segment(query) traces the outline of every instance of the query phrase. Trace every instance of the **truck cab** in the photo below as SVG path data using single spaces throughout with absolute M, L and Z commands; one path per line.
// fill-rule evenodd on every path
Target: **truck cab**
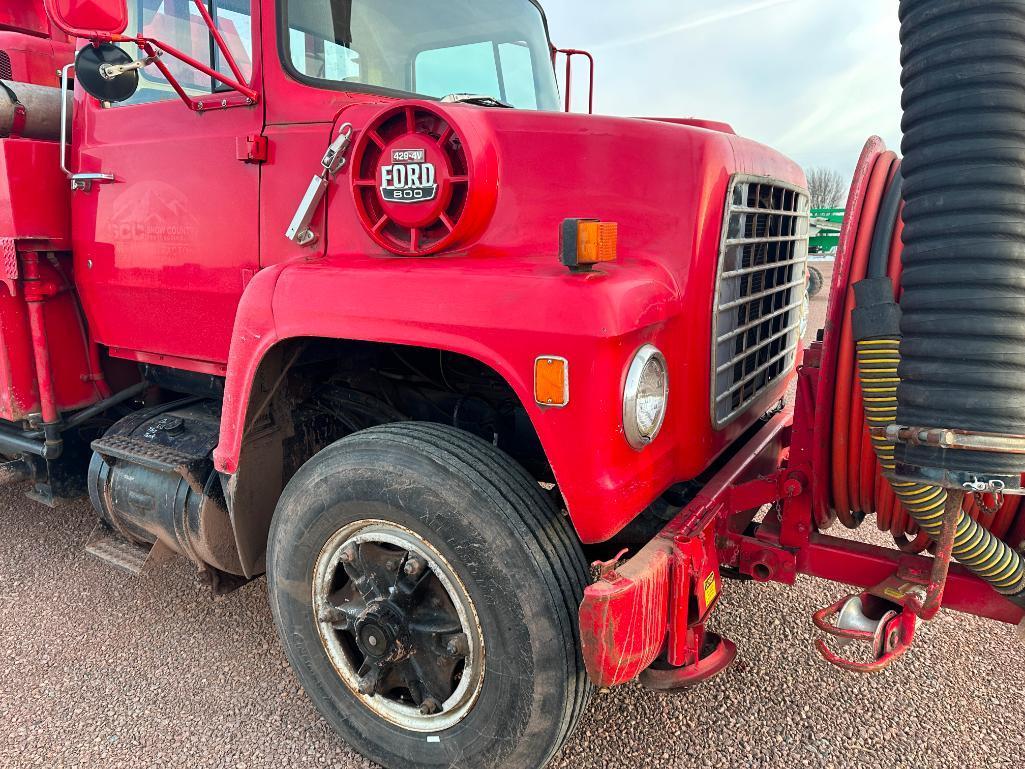
M 631 119 L 563 113 L 545 12 L 533 0 L 324 0 L 318 3 L 277 0 L 45 0 L 55 28 L 82 43 L 74 65 L 63 67 L 67 130 L 47 139 L 6 138 L 8 195 L 61 212 L 53 222 L 0 221 L 14 266 L 0 314 L 10 371 L 0 443 L 12 476 L 31 478 L 44 501 L 87 492 L 100 516 L 90 551 L 137 572 L 156 546 L 179 552 L 220 592 L 265 574 L 286 652 L 322 713 L 356 748 L 388 767 L 444 764 L 542 766 L 570 733 L 590 693 L 576 613 L 589 572 L 585 555 L 643 542 L 687 500 L 694 483 L 727 462 L 780 404 L 797 365 L 806 276 L 808 201 L 803 173 L 793 162 L 715 122 L 674 118 Z M 44 170 L 34 187 L 11 184 L 29 166 Z

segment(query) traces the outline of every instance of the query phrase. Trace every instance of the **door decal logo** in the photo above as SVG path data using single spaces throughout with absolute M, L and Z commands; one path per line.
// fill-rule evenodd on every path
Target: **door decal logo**
M 380 192 L 383 199 L 388 202 L 399 203 L 420 203 L 435 199 L 438 190 L 435 165 L 426 161 L 426 149 L 394 149 L 391 154 L 391 164 L 381 166 Z

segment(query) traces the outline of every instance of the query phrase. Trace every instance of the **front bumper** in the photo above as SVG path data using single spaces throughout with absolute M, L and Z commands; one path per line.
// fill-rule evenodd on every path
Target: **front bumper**
M 717 541 L 717 528 L 727 515 L 752 499 L 731 499 L 738 486 L 773 474 L 778 468 L 785 449 L 791 412 L 779 412 L 727 463 L 669 525 L 627 561 L 594 564 L 599 578 L 585 590 L 579 613 L 583 655 L 588 674 L 597 687 L 606 688 L 632 680 L 661 658 L 666 667 L 683 668 L 700 664 L 709 654 L 704 625 L 721 592 L 720 557 Z M 715 665 L 705 665 L 711 675 L 723 668 Z

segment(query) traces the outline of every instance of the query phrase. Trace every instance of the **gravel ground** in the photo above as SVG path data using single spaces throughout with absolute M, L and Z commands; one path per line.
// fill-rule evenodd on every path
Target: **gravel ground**
M 288 767 L 292 769 L 373 766 L 350 751 L 321 721 L 286 664 L 271 622 L 263 580 L 222 599 L 212 600 L 183 561 L 172 560 L 135 580 L 87 556 L 81 548 L 94 524 L 87 501 L 51 510 L 25 500 L 20 489 L 0 490 L 0 749 L 0 767 Z M 803 579 L 793 588 L 727 582 L 713 627 L 740 645 L 739 663 L 713 681 L 686 693 L 658 694 L 631 684 L 595 699 L 579 730 L 554 763 L 558 767 L 828 767 L 1019 769 L 1025 762 L 1022 727 L 1025 717 L 1025 648 L 1010 627 L 947 613 L 922 628 L 916 647 L 890 670 L 876 677 L 859 677 L 830 668 L 812 651 L 811 613 L 844 593 L 840 586 Z M 825 293 L 813 302 L 812 328 L 821 323 Z

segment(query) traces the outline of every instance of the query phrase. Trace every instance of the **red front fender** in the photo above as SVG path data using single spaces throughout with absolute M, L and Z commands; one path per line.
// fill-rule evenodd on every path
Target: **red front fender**
M 676 324 L 675 288 L 658 263 L 635 261 L 630 267 L 612 265 L 606 273 L 585 277 L 569 275 L 554 257 L 549 261 L 471 258 L 410 259 L 336 255 L 319 259 L 296 260 L 263 270 L 247 286 L 236 320 L 229 357 L 220 440 L 214 456 L 218 470 L 231 474 L 237 471 L 250 392 L 262 359 L 274 345 L 289 339 L 322 338 L 414 346 L 466 355 L 491 368 L 509 384 L 528 414 L 554 472 L 576 530 L 583 542 L 602 542 L 612 536 L 678 478 L 687 434 L 673 420 L 683 409 L 671 409 L 661 437 L 639 453 L 622 436 L 622 386 L 633 353 L 649 341 L 667 350 L 684 333 Z M 533 395 L 534 360 L 547 354 L 568 359 L 571 397 L 567 408 L 538 406 Z

